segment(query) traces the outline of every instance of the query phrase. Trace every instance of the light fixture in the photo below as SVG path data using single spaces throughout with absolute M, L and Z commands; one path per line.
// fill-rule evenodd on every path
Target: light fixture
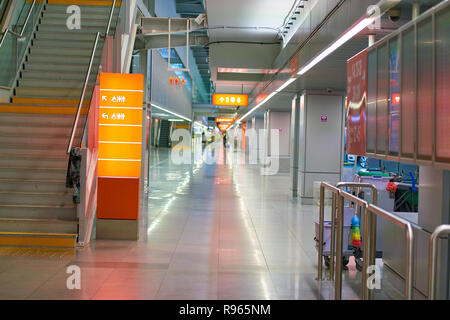
M 297 72 L 297 75 L 303 75 L 309 70 L 337 49 L 372 23 L 375 19 L 375 17 L 366 17 L 357 22 L 345 32 L 334 42 L 327 48 L 314 58 Z M 282 85 L 276 90 L 270 94 L 238 120 L 235 124 L 240 124 L 243 120 L 257 109 L 261 107 L 265 103 L 276 94 L 281 91 L 297 79 L 295 78 L 290 78 Z M 288 26 L 285 28 L 289 28 Z
M 297 75 L 302 75 L 304 74 L 340 47 L 368 26 L 374 21 L 375 17 L 366 17 L 356 23 L 343 34 L 334 42 L 308 63 L 300 69 L 297 73 Z
M 151 107 L 152 106 L 163 111 L 176 116 L 187 121 L 192 122 L 192 120 L 188 118 L 178 114 L 172 111 L 166 109 L 160 106 L 153 103 L 151 103 Z

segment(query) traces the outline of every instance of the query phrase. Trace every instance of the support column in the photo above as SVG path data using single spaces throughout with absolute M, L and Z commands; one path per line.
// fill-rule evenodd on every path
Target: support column
M 334 184 L 341 180 L 343 162 L 344 106 L 344 95 L 340 93 L 314 92 L 305 91 L 301 98 L 299 109 L 300 109 L 299 170 L 299 193 L 302 203 L 307 204 L 313 204 L 314 183 L 324 181 Z
M 298 93 L 292 101 L 291 118 L 290 141 L 290 151 L 291 155 L 290 162 L 291 184 L 292 197 L 297 199 L 298 195 L 298 187 L 299 165 L 299 150 L 300 146 L 299 142 L 300 136 L 300 101 L 301 97 Z
M 274 152 L 277 152 L 277 155 L 279 167 L 278 173 L 290 173 L 290 122 L 291 112 L 267 110 L 266 114 L 267 118 L 267 122 L 266 126 L 267 130 L 267 143 L 266 148 L 268 156 L 272 158 L 275 156 Z M 278 141 L 272 141 L 272 135 L 271 130 L 278 130 Z M 278 145 L 277 147 L 276 142 Z
M 255 131 L 257 136 L 257 143 L 255 146 L 251 146 L 249 147 L 253 148 L 253 152 L 256 152 L 258 161 L 260 162 L 264 159 L 261 159 L 260 155 L 260 151 L 264 142 L 265 141 L 260 141 L 259 131 L 260 129 L 264 129 L 264 119 L 262 118 L 253 117 L 252 122 L 252 127 Z

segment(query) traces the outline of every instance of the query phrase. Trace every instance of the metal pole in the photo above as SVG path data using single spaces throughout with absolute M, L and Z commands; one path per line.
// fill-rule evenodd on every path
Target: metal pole
M 108 22 L 105 34 L 105 38 L 106 37 L 108 36 L 110 27 L 112 20 L 113 13 L 115 8 L 116 0 L 114 0 L 111 8 Z
M 330 256 L 329 275 L 329 279 L 332 280 L 334 279 L 335 254 L 335 238 L 336 216 L 336 195 L 333 191 L 332 195 L 331 212 L 331 235 L 330 252 Z
M 337 240 L 336 256 L 335 279 L 335 300 L 341 300 L 342 296 L 342 258 L 343 254 L 342 250 L 343 232 L 343 225 L 342 221 L 343 215 L 344 200 L 341 195 L 341 191 L 339 190 L 336 196 L 337 196 L 337 237 L 336 242 Z
M 435 300 L 437 295 L 436 281 L 437 265 L 437 253 L 438 241 L 441 234 L 445 233 L 450 234 L 450 225 L 439 225 L 434 231 L 430 237 L 429 244 L 429 255 L 428 268 L 429 272 L 428 277 L 428 300 Z
M 413 20 L 417 18 L 420 14 L 420 3 L 415 2 L 417 3 L 413 3 L 412 10 L 412 18 Z
M 322 280 L 322 268 L 323 246 L 323 239 L 324 217 L 324 195 L 325 191 L 323 185 L 321 185 L 320 188 L 319 212 L 319 229 L 318 250 L 318 271 L 317 280 Z
M 405 252 L 406 250 L 405 259 L 405 296 L 407 300 L 412 300 L 413 296 L 413 239 L 413 230 L 411 224 L 408 224 L 405 229 L 406 233 L 406 241 Z
M 33 0 L 33 2 L 29 10 L 26 18 L 22 29 L 19 37 L 21 38 L 23 35 L 25 29 L 27 25 L 29 19 L 31 15 L 31 14 L 36 2 L 36 0 Z
M 362 282 L 362 299 L 367 301 L 369 297 L 367 289 L 367 272 L 369 264 L 369 256 L 370 244 L 369 246 L 370 238 L 369 234 L 370 226 L 370 217 L 371 213 L 366 206 L 363 210 L 364 219 L 363 224 L 363 238 L 362 236 L 363 244 L 363 259 Z

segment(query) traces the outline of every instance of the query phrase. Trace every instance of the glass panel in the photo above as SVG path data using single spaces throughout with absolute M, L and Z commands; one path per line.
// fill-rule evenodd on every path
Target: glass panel
M 389 61 L 390 65 L 389 70 L 389 150 L 391 155 L 397 155 L 399 150 L 399 129 L 400 122 L 399 115 L 400 117 L 399 110 L 400 95 L 399 86 L 400 72 L 399 63 L 400 59 L 398 54 L 399 48 L 399 42 L 397 37 L 390 40 L 389 50 L 390 48 Z
M 424 159 L 431 159 L 432 151 L 432 116 L 433 90 L 432 85 L 433 81 L 432 76 L 432 30 L 431 17 L 425 21 L 417 25 L 418 39 L 418 81 L 417 104 L 418 126 L 418 157 Z
M 450 159 L 450 138 L 449 134 L 450 122 L 450 47 L 450 6 L 445 10 L 436 16 L 436 139 L 436 158 L 445 158 L 448 162 Z
M 386 150 L 386 140 L 388 132 L 388 121 L 387 117 L 388 113 L 388 59 L 387 44 L 384 44 L 378 47 L 377 70 L 377 94 L 376 111 L 377 127 L 376 131 L 377 139 L 377 154 L 385 154 Z
M 19 1 L 15 6 L 16 10 L 12 13 L 11 22 L 8 29 L 18 34 L 22 33 L 21 39 L 9 33 L 8 33 L 3 44 L 0 48 L 0 65 L 3 65 L 0 69 L 0 86 L 7 87 L 12 87 L 17 73 L 20 67 L 30 41 L 34 30 L 39 18 L 39 15 L 44 4 L 44 2 L 37 2 L 32 10 L 28 21 L 26 25 L 25 24 L 27 16 L 31 7 L 32 2 Z
M 401 54 L 402 58 L 401 98 L 402 140 L 402 156 L 408 156 L 413 157 L 414 151 L 414 126 L 416 97 L 415 84 L 415 61 L 414 38 L 414 28 L 412 27 L 402 33 L 402 50 Z
M 367 96 L 367 131 L 366 138 L 367 148 L 366 146 L 367 151 L 372 153 L 375 151 L 376 131 L 376 79 L 377 61 L 376 50 L 371 50 L 373 51 L 368 52 L 367 75 Z

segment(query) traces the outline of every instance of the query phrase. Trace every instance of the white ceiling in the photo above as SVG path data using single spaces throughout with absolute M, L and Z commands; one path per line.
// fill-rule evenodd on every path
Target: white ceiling
M 209 37 L 211 42 L 224 41 L 278 43 L 278 29 L 280 27 L 296 0 L 205 0 Z M 237 74 L 235 81 L 217 81 L 217 67 L 232 68 L 254 68 L 267 69 L 271 67 L 281 47 L 277 45 L 271 45 L 227 43 L 211 43 L 210 48 L 210 61 L 211 76 L 217 93 L 240 93 L 243 86 L 243 93 L 250 93 L 258 82 L 240 80 Z
M 224 40 L 251 41 L 276 41 L 277 33 L 275 29 L 281 26 L 285 17 L 289 12 L 295 1 L 296 0 L 205 0 L 209 31 L 210 41 Z M 223 29 L 222 27 L 232 27 Z M 238 27 L 241 29 L 233 29 Z

